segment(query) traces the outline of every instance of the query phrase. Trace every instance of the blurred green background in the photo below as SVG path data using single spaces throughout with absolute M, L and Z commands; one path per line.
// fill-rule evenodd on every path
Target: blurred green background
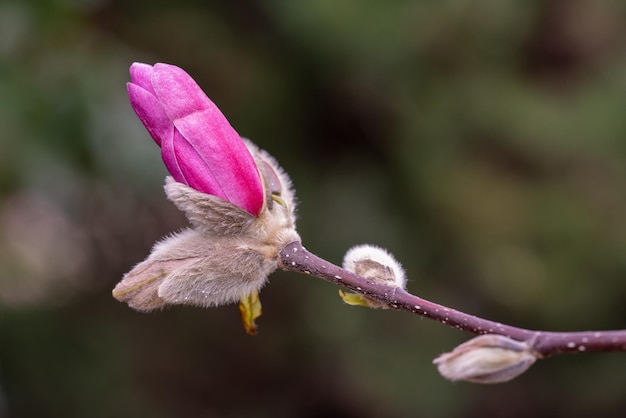
M 132 61 L 174 63 L 188 71 L 223 111 L 237 131 L 275 155 L 294 180 L 299 198 L 299 231 L 308 249 L 338 264 L 349 246 L 369 242 L 388 248 L 407 267 L 409 290 L 430 300 L 513 325 L 554 330 L 626 328 L 626 2 L 602 0 L 511 1 L 238 0 L 234 1 L 0 0 L 0 417 L 22 418 L 73 417 L 499 417 L 622 417 L 626 408 L 626 354 L 563 356 L 542 361 L 515 381 L 495 387 L 446 382 L 430 361 L 470 336 L 406 313 L 350 307 L 342 303 L 334 286 L 309 277 L 277 272 L 261 295 L 264 309 L 258 337 L 244 334 L 236 305 L 206 310 L 178 306 L 155 314 L 139 314 L 111 298 L 110 291 L 123 274 L 145 257 L 156 239 L 185 225 L 184 218 L 162 194 L 164 170 L 158 150 L 128 105 L 125 86 Z

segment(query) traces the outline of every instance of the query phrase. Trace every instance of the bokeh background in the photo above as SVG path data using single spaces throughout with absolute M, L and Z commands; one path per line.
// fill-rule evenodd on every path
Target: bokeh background
M 186 223 L 161 191 L 165 173 L 158 150 L 127 103 L 125 84 L 132 61 L 174 63 L 191 73 L 239 131 L 275 155 L 294 180 L 299 198 L 299 231 L 308 249 L 338 264 L 349 246 L 369 242 L 388 248 L 407 268 L 410 290 L 430 300 L 513 325 L 554 330 L 626 328 L 626 2 L 602 0 L 512 1 L 239 0 L 235 1 L 0 0 L 0 416 L 13 418 L 80 417 L 485 417 L 622 417 L 626 408 L 626 355 L 617 353 L 563 356 L 542 361 L 513 382 L 492 387 L 444 381 L 430 361 L 470 336 L 406 313 L 350 307 L 341 303 L 335 286 L 307 276 L 277 272 L 261 294 L 264 310 L 257 337 L 244 334 L 236 305 L 207 310 L 179 307 L 152 314 L 137 314 L 109 294 L 124 272 L 147 255 L 154 241 Z

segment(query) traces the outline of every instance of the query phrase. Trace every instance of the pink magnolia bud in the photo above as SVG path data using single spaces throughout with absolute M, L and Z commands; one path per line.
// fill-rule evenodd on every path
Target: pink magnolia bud
M 200 192 L 219 197 L 245 210 L 255 216 L 259 215 L 264 203 L 264 194 L 261 178 L 253 157 L 240 137 L 217 107 L 204 93 L 193 79 L 179 67 L 161 63 L 152 66 L 136 62 L 130 66 L 131 82 L 126 84 L 131 105 L 150 134 L 162 150 L 162 157 L 166 167 L 176 181 L 187 185 Z

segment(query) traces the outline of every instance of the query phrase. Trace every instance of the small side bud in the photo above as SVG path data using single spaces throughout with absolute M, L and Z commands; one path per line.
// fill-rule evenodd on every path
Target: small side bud
M 536 361 L 537 356 L 527 343 L 514 340 L 505 336 L 492 334 L 485 334 L 472 339 L 458 346 L 451 352 L 442 354 L 433 361 L 442 376 L 453 381 L 462 380 L 477 383 L 489 384 L 506 382 L 524 373 Z
M 346 254 L 343 261 L 343 267 L 347 270 L 381 284 L 394 287 L 405 288 L 406 283 L 406 279 L 404 271 L 399 262 L 386 250 L 382 248 L 367 244 L 352 247 Z
M 353 247 L 345 254 L 343 262 L 343 268 L 349 271 L 382 285 L 404 289 L 406 284 L 406 277 L 403 269 L 400 264 L 389 252 L 382 248 L 371 245 L 366 244 Z M 372 308 L 388 308 L 385 304 L 363 295 L 352 293 L 347 293 L 340 290 L 339 293 L 344 302 L 350 305 L 359 306 L 366 306 Z

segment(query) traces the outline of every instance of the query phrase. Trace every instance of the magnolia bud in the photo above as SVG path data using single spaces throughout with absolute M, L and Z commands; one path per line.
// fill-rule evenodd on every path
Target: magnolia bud
M 204 307 L 215 306 L 235 302 L 254 294 L 265 284 L 268 275 L 277 268 L 278 252 L 287 244 L 300 239 L 295 229 L 294 196 L 289 179 L 271 156 L 247 141 L 246 145 L 257 162 L 267 196 L 258 215 L 254 216 L 244 209 L 219 197 L 201 192 L 167 177 L 165 188 L 167 196 L 188 218 L 193 227 L 165 239 L 155 245 L 150 256 L 127 273 L 113 291 L 113 296 L 138 310 L 147 311 L 170 304 L 187 304 Z
M 492 334 L 485 334 L 472 339 L 458 346 L 451 352 L 442 354 L 433 361 L 442 376 L 453 381 L 463 380 L 476 383 L 490 384 L 507 382 L 525 372 L 536 360 L 537 356 L 527 343 L 514 340 L 505 336 Z
M 366 244 L 353 247 L 345 254 L 343 262 L 343 268 L 349 271 L 382 285 L 404 289 L 406 284 L 406 279 L 404 271 L 399 262 L 388 252 L 384 249 L 376 246 Z M 349 293 L 340 290 L 339 294 L 346 304 L 376 308 L 386 308 L 385 304 L 359 294 Z
M 277 268 L 278 253 L 288 242 L 301 241 L 295 229 L 295 196 L 289 177 L 268 153 L 256 147 L 251 141 L 241 138 L 217 107 L 204 93 L 190 75 L 178 67 L 162 63 L 154 65 L 135 63 L 130 67 L 131 81 L 127 85 L 131 105 L 161 150 L 163 160 L 172 177 L 167 177 L 165 189 L 167 196 L 188 218 L 192 227 L 169 237 L 154 246 L 152 253 L 123 277 L 113 291 L 113 296 L 138 310 L 147 311 L 170 304 L 189 304 L 206 307 L 240 301 L 240 309 L 246 330 L 252 334 L 256 329 L 254 321 L 261 313 L 258 291 L 265 283 L 268 275 Z

